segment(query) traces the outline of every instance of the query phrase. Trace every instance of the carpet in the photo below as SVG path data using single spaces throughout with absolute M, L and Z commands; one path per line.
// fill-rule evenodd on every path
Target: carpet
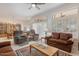
M 19 49 L 15 51 L 18 57 L 19 56 L 45 56 L 43 54 L 36 50 L 32 48 L 31 52 L 32 51 L 31 55 L 30 52 L 30 47 L 25 47 L 20 49 Z

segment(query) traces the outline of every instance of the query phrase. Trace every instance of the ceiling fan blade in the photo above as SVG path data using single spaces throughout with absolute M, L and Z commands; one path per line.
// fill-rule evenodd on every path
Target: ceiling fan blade
M 31 3 L 31 6 L 27 9 L 32 9 L 30 8 L 34 7 L 38 9 L 40 10 L 40 7 L 37 5 L 42 5 L 46 3 Z M 36 6 L 34 6 L 34 5 L 35 5 Z
M 31 3 L 33 4 L 40 5 L 44 5 L 46 3 Z
M 40 10 L 40 9 L 36 4 L 36 8 Z
M 32 7 L 32 6 L 28 8 L 29 9 L 33 8 Z

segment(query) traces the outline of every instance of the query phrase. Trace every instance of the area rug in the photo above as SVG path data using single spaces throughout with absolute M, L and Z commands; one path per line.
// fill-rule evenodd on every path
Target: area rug
M 36 50 L 32 48 L 31 52 L 32 51 L 31 55 L 30 52 L 30 47 L 28 47 L 30 46 L 19 49 L 15 51 L 18 57 L 19 56 L 45 56 L 43 54 Z

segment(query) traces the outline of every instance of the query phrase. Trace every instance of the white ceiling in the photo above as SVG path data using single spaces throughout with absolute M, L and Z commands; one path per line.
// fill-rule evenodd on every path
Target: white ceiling
M 32 10 L 27 9 L 32 5 L 28 3 L 0 3 L 0 14 L 1 18 L 3 16 L 13 16 L 20 17 L 33 16 L 40 13 L 44 12 L 52 8 L 54 8 L 62 4 L 59 3 L 47 3 L 43 5 L 39 5 L 40 9 L 41 10 L 39 10 L 35 8 L 30 9 Z

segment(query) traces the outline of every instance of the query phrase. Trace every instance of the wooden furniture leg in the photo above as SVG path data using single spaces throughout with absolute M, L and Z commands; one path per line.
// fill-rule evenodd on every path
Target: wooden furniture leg
M 30 46 L 30 56 L 31 54 L 31 44 Z

